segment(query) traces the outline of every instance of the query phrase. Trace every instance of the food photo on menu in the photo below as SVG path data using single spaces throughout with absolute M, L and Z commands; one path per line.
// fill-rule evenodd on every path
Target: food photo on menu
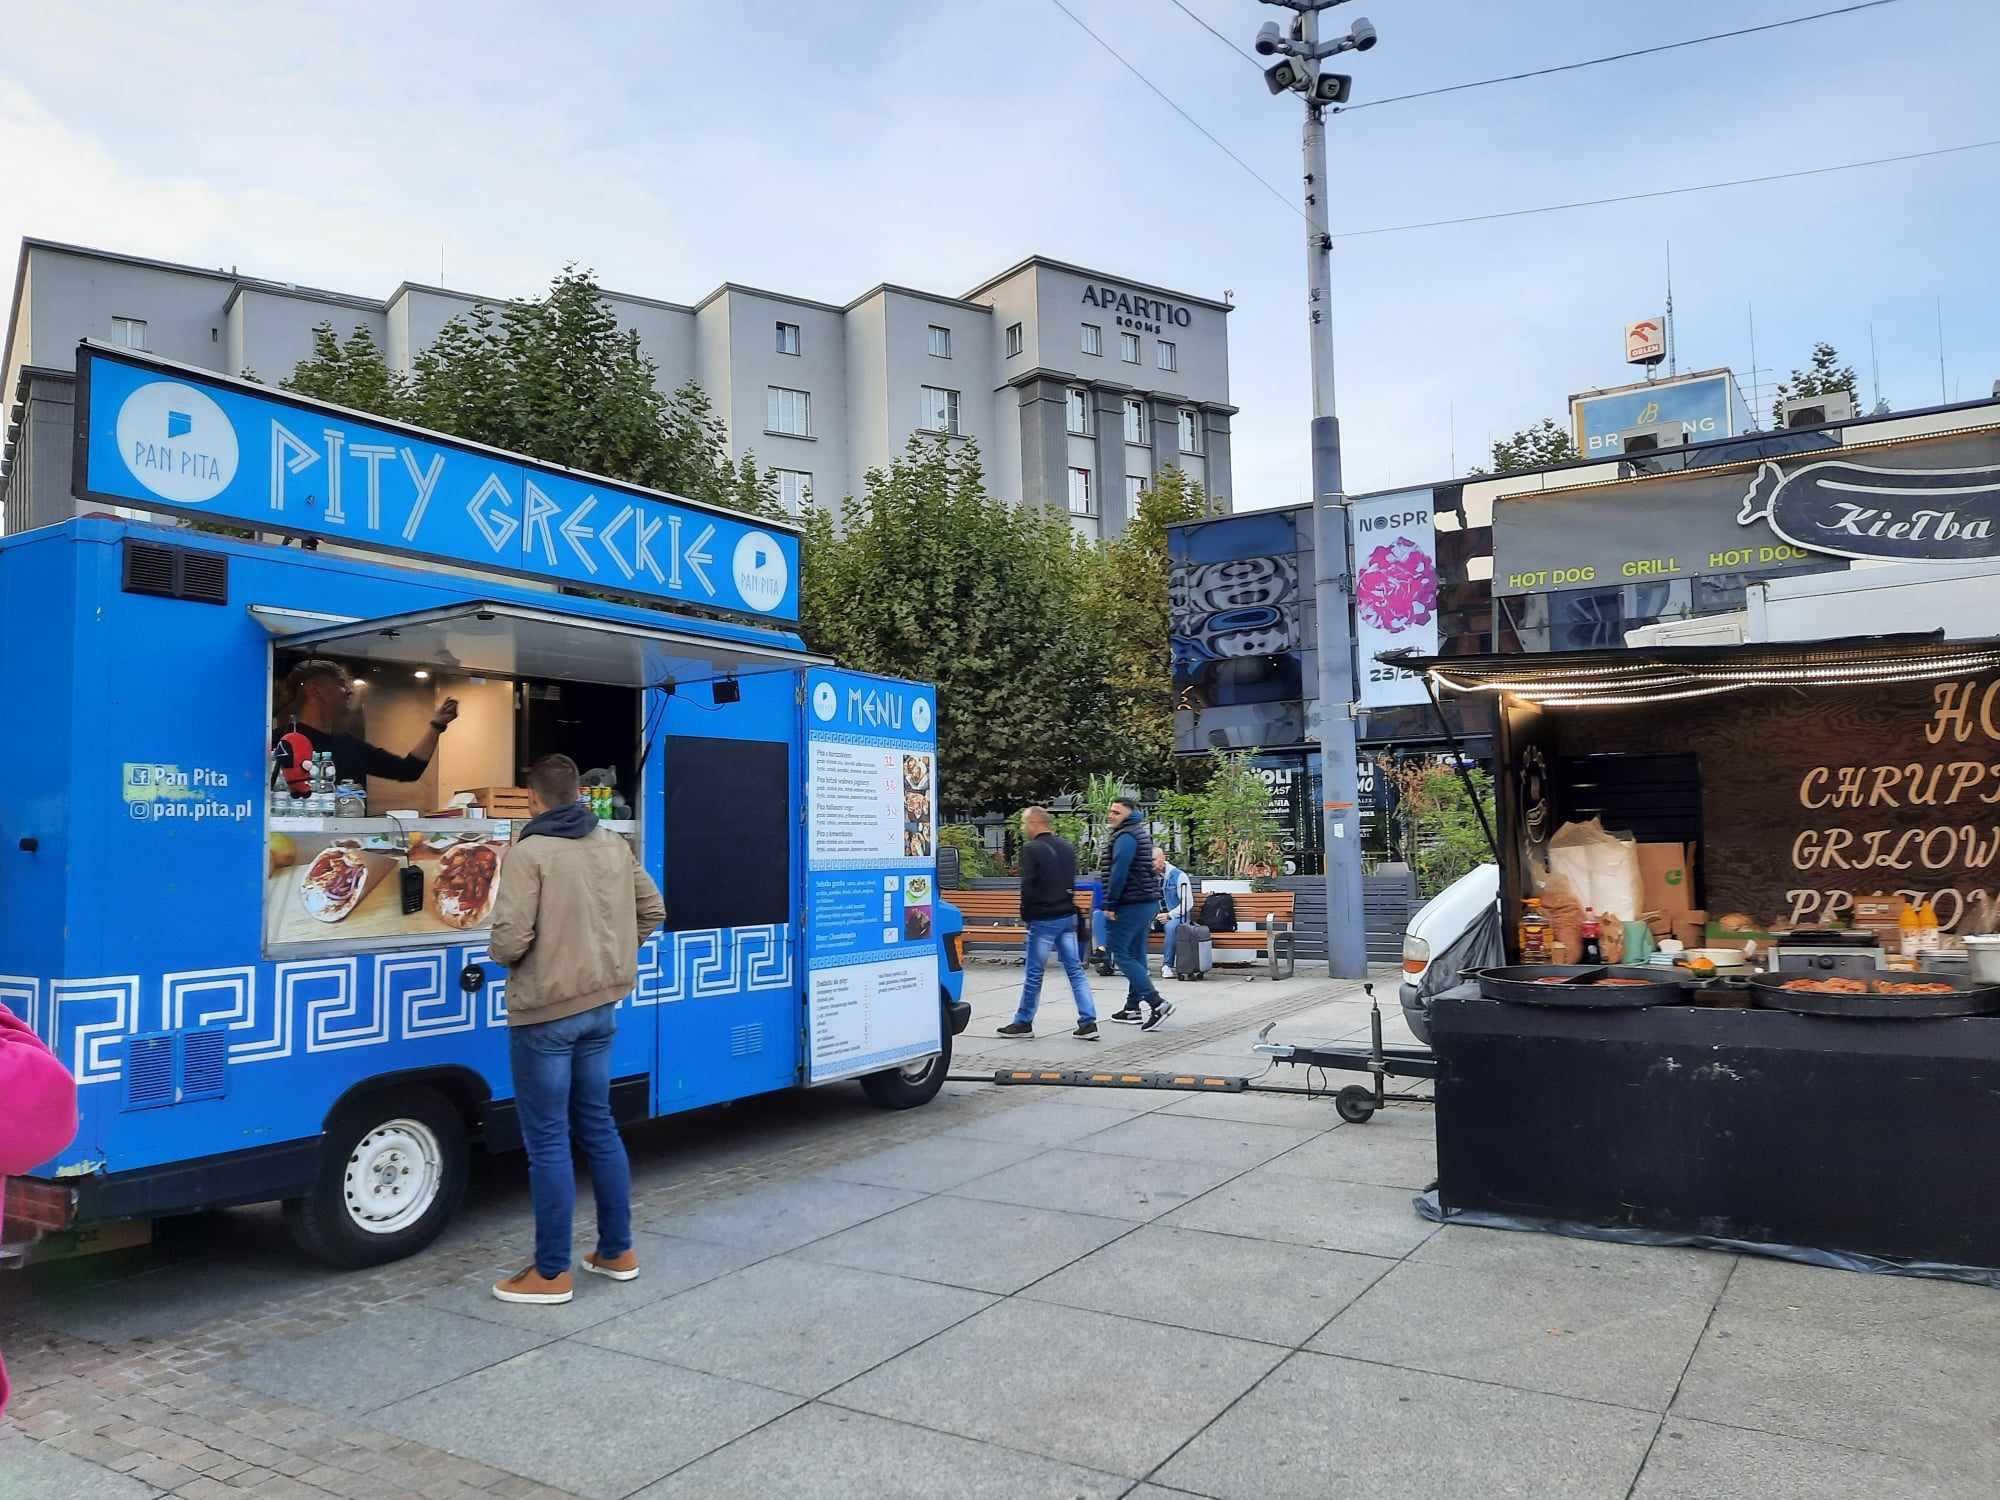
M 911 858 L 928 857 L 933 851 L 932 755 L 906 752 L 902 757 L 904 855 Z
M 490 924 L 507 843 L 483 833 L 445 832 L 328 837 L 272 832 L 267 842 L 266 937 L 273 946 L 474 931 Z M 404 869 L 414 869 L 421 885 L 415 911 L 404 911 L 405 880 L 396 877 Z
M 904 878 L 903 886 L 904 908 L 904 936 L 909 939 L 918 940 L 930 937 L 934 929 L 934 916 L 932 906 L 932 879 L 926 875 L 915 875 Z

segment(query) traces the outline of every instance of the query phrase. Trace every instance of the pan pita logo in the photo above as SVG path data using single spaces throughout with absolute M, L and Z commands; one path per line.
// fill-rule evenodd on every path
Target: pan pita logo
M 234 428 L 220 407 L 207 395 L 179 381 L 155 380 L 133 390 L 121 405 L 115 427 L 120 456 L 138 483 L 160 499 L 187 506 L 210 501 L 227 488 L 236 475 L 240 450 Z
M 920 734 L 929 731 L 932 717 L 930 703 L 926 698 L 918 697 L 912 705 L 911 720 L 913 728 Z
M 733 577 L 740 597 L 753 609 L 764 612 L 777 608 L 784 598 L 789 582 L 789 568 L 779 544 L 769 535 L 760 531 L 750 531 L 737 543 L 732 560 Z
M 1852 558 L 1939 561 L 1989 559 L 2000 555 L 2000 467 L 1936 469 L 1880 469 L 1832 459 L 1785 470 L 1770 462 L 1763 463 L 1747 492 L 1736 520 L 1743 526 L 1762 520 L 1781 538 L 1803 549 Z
M 838 710 L 838 693 L 831 682 L 822 681 L 815 687 L 813 695 L 813 705 L 816 716 L 822 721 L 831 721 Z

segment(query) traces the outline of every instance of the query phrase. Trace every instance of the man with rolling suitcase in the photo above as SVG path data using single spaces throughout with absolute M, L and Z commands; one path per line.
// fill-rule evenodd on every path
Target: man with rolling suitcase
M 1162 889 L 1161 917 L 1164 923 L 1162 961 L 1163 976 L 1181 977 L 1176 964 L 1176 938 L 1193 913 L 1192 884 L 1187 875 L 1169 860 L 1164 850 L 1156 844 L 1154 848 L 1154 866 L 1160 877 Z

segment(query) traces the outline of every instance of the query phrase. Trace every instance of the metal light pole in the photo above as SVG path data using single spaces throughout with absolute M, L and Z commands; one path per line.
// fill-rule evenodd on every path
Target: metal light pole
M 1329 974 L 1336 978 L 1364 978 L 1368 969 L 1358 813 L 1358 754 L 1352 704 L 1355 698 L 1349 606 L 1352 585 L 1347 511 L 1342 484 L 1331 325 L 1331 241 L 1328 226 L 1324 108 L 1348 98 L 1349 77 L 1319 71 L 1319 62 L 1348 50 L 1365 51 L 1376 45 L 1375 29 L 1358 17 L 1347 35 L 1327 45 L 1319 41 L 1319 13 L 1343 0 L 1263 0 L 1297 13 L 1287 35 L 1275 22 L 1265 24 L 1256 41 L 1257 51 L 1285 59 L 1265 71 L 1271 93 L 1297 92 L 1306 104 L 1302 143 L 1307 240 L 1308 305 L 1313 393 L 1311 448 L 1315 527 L 1315 590 L 1321 719 L 1322 809 L 1327 890 Z

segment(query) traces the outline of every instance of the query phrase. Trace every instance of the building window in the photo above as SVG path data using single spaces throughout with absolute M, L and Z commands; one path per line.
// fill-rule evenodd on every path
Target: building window
M 1181 408 L 1178 413 L 1179 423 L 1178 443 L 1180 451 L 1195 454 L 1202 453 L 1201 426 L 1198 412 L 1192 408 Z
M 1068 468 L 1068 504 L 1070 514 L 1087 516 L 1094 514 L 1091 492 L 1091 472 L 1086 468 Z
M 1127 514 L 1128 519 L 1138 516 L 1145 480 L 1142 476 L 1126 475 L 1125 482 Z
M 1017 322 L 1008 326 L 1005 335 L 1005 351 L 1007 358 L 1021 354 L 1023 349 L 1023 325 Z
M 813 477 L 810 472 L 784 469 L 774 469 L 778 481 L 779 495 L 787 513 L 795 517 L 803 514 L 812 506 Z
M 804 391 L 771 386 L 767 392 L 767 430 L 779 434 L 804 437 L 811 435 L 810 393 Z
M 1132 364 L 1139 364 L 1141 359 L 1139 335 L 1133 333 L 1120 333 L 1121 357 L 1124 362 Z
M 1158 369 L 1175 372 L 1178 368 L 1176 344 L 1164 340 L 1156 341 L 1156 361 Z
M 928 331 L 928 352 L 933 357 L 951 359 L 951 330 L 947 327 L 936 325 L 930 325 Z
M 1088 391 L 1070 387 L 1066 392 L 1066 419 L 1067 429 L 1071 434 L 1087 436 L 1092 432 L 1091 403 Z
M 144 320 L 122 317 L 112 317 L 112 344 L 134 350 L 144 350 L 148 348 L 146 335 L 147 325 Z
M 919 424 L 924 430 L 956 436 L 960 434 L 960 395 L 958 391 L 925 386 L 921 388 L 921 406 Z
M 1083 324 L 1082 329 L 1082 353 L 1093 356 L 1102 356 L 1102 331 L 1099 325 Z
M 1147 404 L 1142 398 L 1124 398 L 1123 403 L 1123 415 L 1124 441 L 1130 444 L 1146 445 L 1148 441 L 1147 428 Z
M 800 326 L 794 323 L 778 322 L 776 326 L 776 353 L 797 356 L 800 351 Z

